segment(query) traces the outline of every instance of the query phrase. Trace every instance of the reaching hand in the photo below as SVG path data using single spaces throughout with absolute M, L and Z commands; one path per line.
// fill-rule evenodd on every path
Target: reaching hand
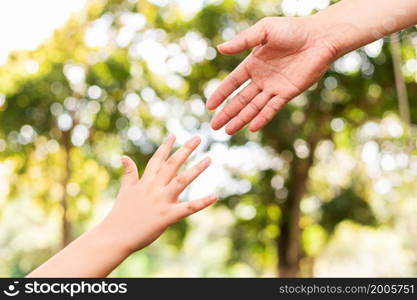
M 197 200 L 182 203 L 177 201 L 180 193 L 208 167 L 211 162 L 209 158 L 203 159 L 200 163 L 178 175 L 177 172 L 200 143 L 200 138 L 196 137 L 192 139 L 170 157 L 168 158 L 175 139 L 171 135 L 160 147 L 149 162 L 141 179 L 139 179 L 135 163 L 127 157 L 123 158 L 125 173 L 116 203 L 109 215 L 104 221 L 108 233 L 113 232 L 118 236 L 117 240 L 132 252 L 141 249 L 159 237 L 168 226 L 208 206 L 217 200 L 217 196 L 213 195 Z
M 233 40 L 220 45 L 218 48 L 221 53 L 230 55 L 237 54 L 247 49 L 254 48 L 252 52 L 221 84 L 210 97 L 207 104 L 208 109 L 216 109 L 231 94 L 249 79 L 249 83 L 219 112 L 214 117 L 211 124 L 213 129 L 217 130 L 227 124 L 226 132 L 231 135 L 235 133 L 250 122 L 250 131 L 257 131 L 267 124 L 286 103 L 307 89 L 321 77 L 336 58 L 337 52 L 333 44 L 325 39 L 320 30 L 316 30 L 309 17 L 301 18 L 291 18 L 269 17 L 261 20 L 253 26 L 237 35 Z
M 122 159 L 125 170 L 120 190 L 115 205 L 106 218 L 95 227 L 78 238 L 50 259 L 28 275 L 28 277 L 102 277 L 106 276 L 133 252 L 145 247 L 159 237 L 168 226 L 208 206 L 216 201 L 218 197 L 214 195 L 197 200 L 183 203 L 178 202 L 178 198 L 181 192 L 210 165 L 210 159 L 206 158 L 194 166 L 177 175 L 177 172 L 200 143 L 200 138 L 193 138 L 169 158 L 168 157 L 175 140 L 175 136 L 171 136 L 160 146 L 147 165 L 143 176 L 139 179 L 135 163 L 128 156 Z

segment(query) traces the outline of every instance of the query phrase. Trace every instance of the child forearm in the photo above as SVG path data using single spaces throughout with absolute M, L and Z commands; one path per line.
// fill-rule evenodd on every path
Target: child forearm
M 101 223 L 90 231 L 84 234 L 70 244 L 64 249 L 42 265 L 29 274 L 27 277 L 105 277 L 130 254 L 129 250 L 123 247 L 114 234 L 106 227 L 105 223 Z

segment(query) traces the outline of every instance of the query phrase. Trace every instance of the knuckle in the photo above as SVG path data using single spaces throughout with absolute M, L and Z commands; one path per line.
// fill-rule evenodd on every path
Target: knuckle
M 165 209 L 165 210 L 161 212 L 161 218 L 164 219 L 168 226 L 169 226 L 179 221 L 180 217 L 176 214 L 170 209 Z
M 179 153 L 181 154 L 185 154 L 183 153 L 194 149 L 195 147 L 195 146 L 194 142 L 187 142 L 184 146 L 182 150 L 181 148 Z
M 268 115 L 266 111 L 265 111 L 261 113 L 260 112 L 259 116 L 262 120 L 263 118 L 263 121 L 269 121 L 271 119 Z
M 268 30 L 270 30 L 270 24 L 273 20 L 275 18 L 271 17 L 264 17 L 259 23 L 259 33 L 261 36 L 262 42 L 263 44 L 267 42 L 268 36 Z
M 275 98 L 271 99 L 268 103 L 268 107 L 269 107 L 275 111 L 276 112 L 280 109 L 282 104 L 280 100 L 278 98 Z
M 181 160 L 182 161 L 188 157 L 194 151 L 197 146 L 198 145 L 193 145 L 189 144 L 185 146 L 179 153 L 178 160 L 178 164 Z
M 234 115 L 231 110 L 233 109 L 229 106 L 227 106 L 222 110 L 224 111 L 222 111 L 225 116 L 229 119 L 233 117 L 234 117 Z
M 148 164 L 148 165 L 156 161 L 157 159 L 158 154 L 156 153 L 149 159 Z
M 261 110 L 260 109 L 256 103 L 252 101 L 253 102 L 251 102 L 248 104 L 250 109 L 255 113 L 257 113 Z
M 237 126 L 235 127 L 239 127 L 246 123 L 249 118 L 248 119 L 247 114 L 242 113 L 238 115 L 235 123 Z
M 174 156 L 170 157 L 166 162 L 166 163 L 168 166 L 172 166 L 175 165 L 177 160 L 176 159 Z
M 189 212 L 193 212 L 197 211 L 198 208 L 195 203 L 197 201 L 189 201 L 187 204 L 187 209 Z
M 176 180 L 179 185 L 186 185 L 188 184 L 189 180 L 188 176 L 184 175 L 179 175 Z
M 226 93 L 222 90 L 217 90 L 216 92 L 218 97 L 221 99 L 222 99 L 222 101 L 227 98 L 227 97 Z
M 194 173 L 199 173 L 205 169 L 206 167 L 206 165 L 202 163 L 201 163 L 199 164 L 195 167 L 195 170 L 191 173 L 196 174 Z
M 230 82 L 235 89 L 241 86 L 240 85 L 240 84 L 236 77 L 232 75 L 231 77 L 230 75 Z M 246 42 L 246 39 L 245 40 Z
M 240 124 L 244 124 L 251 120 L 253 114 L 253 110 L 249 107 L 248 107 L 238 115 L 238 119 Z
M 250 48 L 250 41 L 248 37 L 249 36 L 245 36 L 243 41 L 245 46 L 245 48 Z
M 238 102 L 242 105 L 246 105 L 249 99 L 242 93 L 239 93 L 236 97 L 237 102 Z
M 168 209 L 164 208 L 165 209 L 161 209 L 160 214 L 161 218 L 168 218 L 166 217 L 170 216 L 170 211 Z
M 150 161 L 154 161 L 158 160 L 162 157 L 162 153 L 161 153 L 160 149 L 158 149 L 151 158 Z

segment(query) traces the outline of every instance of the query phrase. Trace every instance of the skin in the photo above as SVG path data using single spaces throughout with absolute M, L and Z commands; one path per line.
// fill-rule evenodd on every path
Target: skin
M 154 241 L 172 224 L 207 207 L 217 201 L 218 197 L 214 195 L 208 196 L 201 199 L 187 202 L 179 202 L 178 198 L 182 191 L 210 165 L 210 159 L 206 158 L 194 166 L 177 175 L 178 171 L 201 142 L 200 138 L 196 137 L 189 141 L 169 158 L 169 154 L 175 141 L 175 136 L 170 136 L 159 148 L 153 156 L 146 167 L 143 176 L 139 179 L 135 163 L 129 157 L 123 157 L 124 173 L 120 189 L 115 203 L 111 211 L 103 221 L 91 230 L 84 234 L 38 268 L 28 275 L 28 277 L 105 277 L 131 254 L 145 247 Z
M 234 39 L 218 46 L 220 52 L 227 55 L 235 55 L 250 48 L 254 50 L 224 80 L 208 99 L 207 108 L 213 110 L 219 107 L 228 97 L 245 83 L 250 82 L 226 104 L 214 117 L 210 125 L 215 131 L 226 125 L 226 133 L 233 135 L 249 123 L 249 131 L 258 131 L 268 123 L 286 103 L 309 88 L 321 78 L 335 60 L 345 54 L 380 38 L 408 27 L 417 23 L 417 1 L 405 0 L 343 0 L 312 16 L 295 18 L 279 17 L 267 17 L 237 35 Z

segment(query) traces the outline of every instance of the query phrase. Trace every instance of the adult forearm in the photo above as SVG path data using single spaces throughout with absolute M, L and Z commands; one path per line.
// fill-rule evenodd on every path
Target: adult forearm
M 311 17 L 321 34 L 326 36 L 336 49 L 338 57 L 389 34 L 402 30 L 417 23 L 417 0 L 343 0 L 319 12 Z

